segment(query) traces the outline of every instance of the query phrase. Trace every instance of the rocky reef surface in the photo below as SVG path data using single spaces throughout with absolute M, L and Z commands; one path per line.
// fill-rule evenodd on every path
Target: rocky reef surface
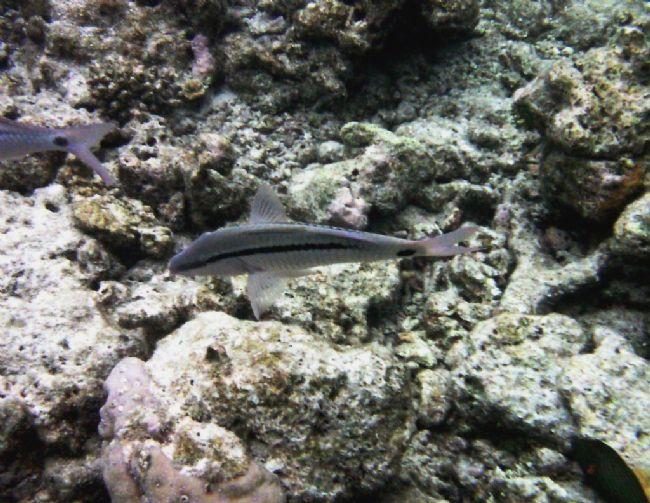
M 50 502 L 100 501 L 269 502 L 599 501 L 567 454 L 576 434 L 602 439 L 636 465 L 650 464 L 650 16 L 642 0 L 493 1 L 185 0 L 9 0 L 0 4 L 0 116 L 41 125 L 60 126 L 112 119 L 118 128 L 104 140 L 97 154 L 121 184 L 109 190 L 74 157 L 51 152 L 0 162 L 0 500 Z M 263 321 L 255 321 L 240 278 L 178 278 L 165 271 L 168 259 L 202 232 L 246 218 L 249 199 L 262 180 L 275 186 L 295 219 L 415 238 L 451 231 L 466 221 L 480 227 L 470 243 L 481 251 L 447 260 L 406 259 L 400 262 L 342 265 L 294 280 Z

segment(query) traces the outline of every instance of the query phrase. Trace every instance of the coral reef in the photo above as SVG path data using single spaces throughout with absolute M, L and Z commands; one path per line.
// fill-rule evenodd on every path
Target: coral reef
M 356 61 L 360 56 L 380 49 L 392 37 L 398 38 L 404 36 L 403 32 L 417 26 L 418 31 L 445 34 L 452 32 L 470 32 L 478 21 L 478 8 L 476 0 L 436 1 L 422 2 L 421 8 L 413 12 L 404 0 L 390 0 L 382 2 L 365 1 L 352 4 L 341 1 L 301 0 L 297 2 L 240 2 L 233 9 L 233 21 L 238 29 L 224 37 L 223 51 L 225 63 L 226 82 L 235 89 L 256 97 L 260 105 L 270 110 L 284 109 L 293 102 L 324 102 L 347 96 L 347 85 L 353 78 Z
M 409 394 L 403 366 L 383 347 L 375 345 L 338 349 L 300 329 L 275 322 L 256 323 L 240 321 L 221 313 L 203 313 L 162 340 L 146 366 L 162 393 L 172 393 L 167 399 L 171 413 L 178 417 L 187 417 L 201 424 L 217 424 L 236 433 L 241 438 L 256 438 L 254 452 L 257 459 L 278 474 L 292 499 L 331 499 L 378 488 L 393 474 L 399 453 L 410 433 Z
M 105 188 L 75 157 L 54 153 L 2 161 L 0 168 L 0 499 L 4 501 L 263 501 L 268 502 L 599 501 L 566 451 L 574 434 L 603 439 L 633 464 L 649 464 L 650 278 L 649 55 L 650 16 L 643 0 L 508 0 L 347 1 L 339 0 L 128 0 L 6 1 L 0 6 L 0 116 L 39 125 L 64 126 L 112 119 L 117 127 L 96 150 L 99 158 L 119 181 L 119 187 Z M 384 263 L 342 264 L 294 279 L 263 320 L 255 323 L 242 278 L 180 278 L 167 272 L 168 259 L 203 232 L 246 221 L 250 196 L 263 181 L 275 186 L 292 219 L 418 239 L 474 224 L 478 229 L 467 243 L 479 251 L 450 259 L 410 258 Z
M 143 362 L 136 358 L 126 358 L 115 367 L 104 384 L 109 396 L 101 411 L 100 434 L 110 442 L 103 450 L 103 477 L 113 502 L 130 502 L 142 498 L 158 501 L 237 502 L 280 503 L 285 501 L 284 495 L 275 477 L 248 458 L 241 442 L 234 434 L 215 425 L 197 422 L 188 417 L 181 418 L 174 424 L 161 397 L 157 396 Z
M 110 247 L 134 258 L 138 253 L 159 258 L 164 258 L 172 251 L 173 243 L 170 230 L 164 226 L 158 225 L 152 211 L 138 200 L 132 200 L 105 195 L 79 199 L 73 203 L 72 210 L 75 224 L 83 231 L 96 237 Z
M 556 62 L 545 72 L 515 94 L 515 106 L 525 120 L 540 129 L 548 143 L 540 165 L 540 173 L 543 191 L 552 203 L 560 203 L 573 209 L 582 217 L 595 220 L 601 220 L 619 212 L 634 194 L 641 190 L 648 167 L 647 146 L 650 140 L 644 122 L 650 108 L 650 94 L 629 58 L 630 42 L 617 47 L 591 49 L 573 63 L 562 60 Z
M 88 442 L 96 427 L 95 414 L 103 399 L 101 384 L 115 364 L 127 354 L 144 355 L 146 350 L 144 338 L 137 332 L 118 328 L 106 322 L 94 303 L 92 287 L 102 280 L 117 276 L 125 269 L 99 243 L 78 231 L 73 224 L 72 211 L 62 185 L 52 185 L 28 197 L 9 192 L 0 192 L 0 203 L 3 209 L 0 231 L 4 237 L 0 244 L 0 320 L 4 328 L 0 344 L 0 393 L 2 401 L 3 428 L 1 462 L 3 475 L 0 493 L 5 500 L 33 498 L 33 485 L 42 486 L 42 496 L 56 500 L 61 489 L 46 480 L 39 482 L 43 468 L 42 452 L 59 450 L 70 456 L 84 456 L 94 448 Z M 83 477 L 79 477 L 73 493 L 83 489 Z

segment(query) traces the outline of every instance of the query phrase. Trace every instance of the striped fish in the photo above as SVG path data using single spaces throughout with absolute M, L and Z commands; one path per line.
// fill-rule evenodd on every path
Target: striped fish
M 21 157 L 33 153 L 48 151 L 61 151 L 73 154 L 98 174 L 106 185 L 115 185 L 115 181 L 109 172 L 91 152 L 90 148 L 96 146 L 104 136 L 116 127 L 110 123 L 100 123 L 81 126 L 62 128 L 48 128 L 24 124 L 0 117 L 0 160 L 4 160 Z
M 171 273 L 189 276 L 200 275 L 230 276 L 248 274 L 247 293 L 257 320 L 269 308 L 283 291 L 289 278 L 310 274 L 311 267 L 348 262 L 367 262 L 418 256 L 446 257 L 471 252 L 477 249 L 457 246 L 458 242 L 465 240 L 477 230 L 473 227 L 465 227 L 451 233 L 432 238 L 415 241 L 370 233 L 324 226 L 296 223 L 289 220 L 279 199 L 269 185 L 263 183 L 253 199 L 249 221 L 244 225 L 224 228 L 204 234 L 171 259 L 169 266 Z

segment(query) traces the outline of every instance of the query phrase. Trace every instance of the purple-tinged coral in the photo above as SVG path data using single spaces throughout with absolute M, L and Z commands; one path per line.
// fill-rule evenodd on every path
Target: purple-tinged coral
M 283 503 L 285 498 L 277 479 L 269 472 L 251 460 L 240 440 L 232 433 L 212 422 L 200 422 L 183 414 L 178 415 L 161 389 L 151 378 L 144 362 L 136 358 L 125 358 L 112 371 L 105 383 L 108 398 L 101 410 L 100 432 L 107 442 L 103 450 L 103 478 L 114 503 L 126 503 L 144 498 L 150 501 L 190 501 L 200 503 Z

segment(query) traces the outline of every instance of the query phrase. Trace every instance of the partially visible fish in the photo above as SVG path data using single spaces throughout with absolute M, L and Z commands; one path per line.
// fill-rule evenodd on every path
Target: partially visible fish
M 269 185 L 263 183 L 253 199 L 248 223 L 240 226 L 223 228 L 203 235 L 170 260 L 169 268 L 172 273 L 190 276 L 203 275 L 230 276 L 248 274 L 247 295 L 251 302 L 254 314 L 257 319 L 271 306 L 283 291 L 288 278 L 309 274 L 309 268 L 337 263 L 352 262 L 367 262 L 418 256 L 445 257 L 472 252 L 478 249 L 457 246 L 458 242 L 465 240 L 476 231 L 476 227 L 464 227 L 448 234 L 417 241 L 352 230 L 291 222 L 286 216 L 283 206 Z
M 116 127 L 110 123 L 100 123 L 62 128 L 48 128 L 21 123 L 0 117 L 0 160 L 4 160 L 21 157 L 33 153 L 48 151 L 61 151 L 73 154 L 98 174 L 106 185 L 116 185 L 115 181 L 109 172 L 91 152 L 90 148 L 96 146 L 104 136 Z
M 571 449 L 569 456 L 579 464 L 584 474 L 586 482 L 608 503 L 650 503 L 650 483 L 647 472 L 643 468 L 630 466 L 613 448 L 600 440 L 583 437 L 574 437 L 572 441 Z

